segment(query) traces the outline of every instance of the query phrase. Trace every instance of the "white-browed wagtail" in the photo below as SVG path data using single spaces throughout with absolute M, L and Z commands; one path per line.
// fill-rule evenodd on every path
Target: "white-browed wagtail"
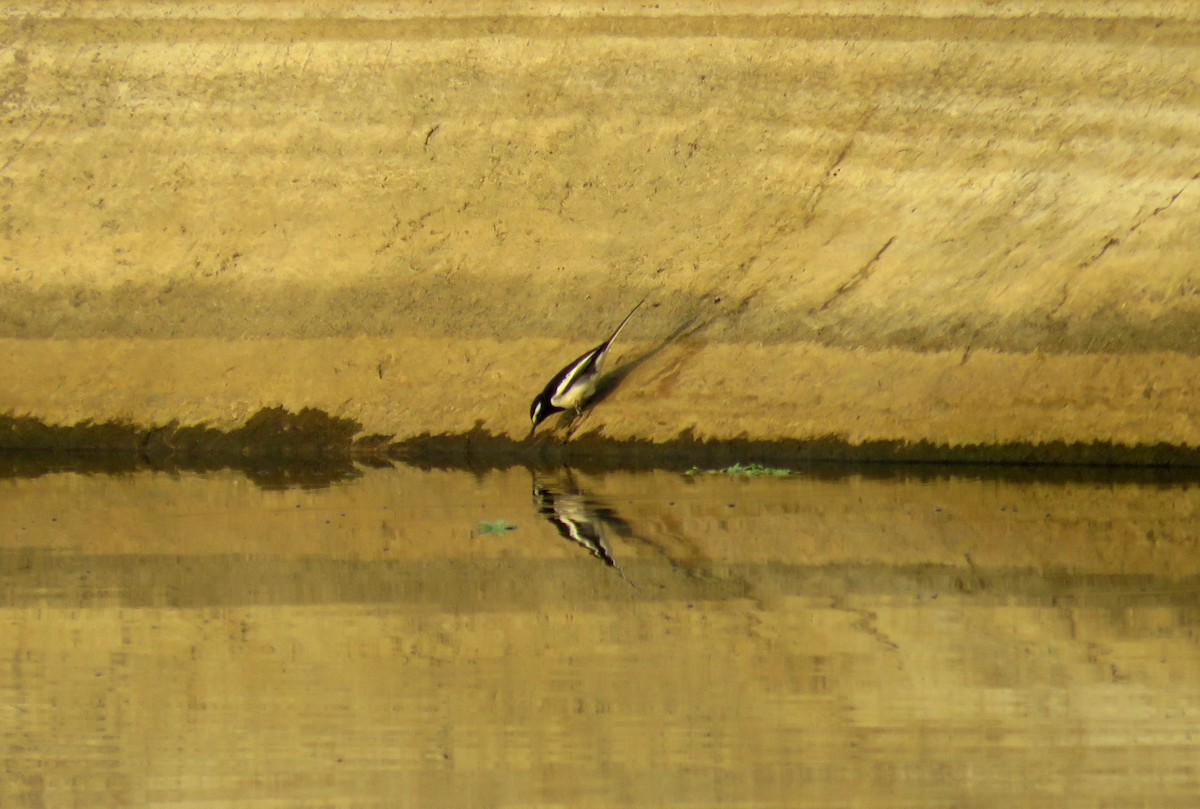
M 530 407 L 531 435 L 540 423 L 552 414 L 570 409 L 580 413 L 584 403 L 595 392 L 597 381 L 610 346 L 639 307 L 644 303 L 644 298 L 626 316 L 611 335 L 604 342 L 580 356 L 555 374 L 540 393 L 533 400 Z
M 568 469 L 565 483 L 551 483 L 534 474 L 532 491 L 534 507 L 539 514 L 552 524 L 562 537 L 582 547 L 605 565 L 612 568 L 634 588 L 639 589 L 616 562 L 606 541 L 605 528 L 610 527 L 623 536 L 632 536 L 631 526 L 610 508 L 590 497 L 579 488 Z

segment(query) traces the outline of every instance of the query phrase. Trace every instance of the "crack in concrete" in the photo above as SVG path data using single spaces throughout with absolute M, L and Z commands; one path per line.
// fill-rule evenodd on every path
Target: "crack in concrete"
M 1049 316 L 1050 320 L 1056 318 L 1069 299 L 1073 280 L 1081 273 L 1089 269 L 1096 264 L 1113 248 L 1121 245 L 1138 231 L 1145 224 L 1170 209 L 1189 187 L 1200 178 L 1200 171 L 1191 177 L 1162 204 L 1131 224 L 1122 236 L 1118 236 L 1110 234 L 1096 252 L 1078 264 L 1075 270 L 1061 288 L 1059 298 Z
M 837 170 L 849 153 L 854 143 L 854 137 L 856 133 L 852 133 L 838 153 L 826 168 L 816 185 L 805 207 L 801 226 L 807 226 L 815 219 L 816 211 L 825 192 L 831 184 Z
M 46 112 L 41 118 L 32 128 L 29 132 L 18 140 L 13 151 L 6 162 L 0 166 L 0 172 L 6 171 L 18 157 L 30 141 L 45 124 L 50 117 L 50 113 Z
M 875 112 L 875 107 L 865 111 L 839 151 L 826 167 L 821 177 L 816 184 L 804 210 L 801 227 L 809 225 L 814 219 L 821 200 L 837 175 L 837 171 L 847 157 L 853 146 L 858 135 L 863 129 Z
M 886 251 L 891 247 L 897 237 L 893 234 L 879 249 L 870 260 L 863 265 L 854 275 L 836 288 L 833 293 L 816 311 L 821 312 L 826 310 L 841 298 L 852 291 L 868 279 Z

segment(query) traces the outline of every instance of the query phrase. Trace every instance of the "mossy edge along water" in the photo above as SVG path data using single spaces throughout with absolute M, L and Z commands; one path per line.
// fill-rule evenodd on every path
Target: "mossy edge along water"
M 307 407 L 295 412 L 278 407 L 261 409 L 239 427 L 227 430 L 205 425 L 138 425 L 130 423 L 86 421 L 71 425 L 51 425 L 26 416 L 0 415 L 0 476 L 22 476 L 65 468 L 98 472 L 127 472 L 142 468 L 202 471 L 225 468 L 241 469 L 265 485 L 320 485 L 355 476 L 359 467 L 398 461 L 422 468 L 457 468 L 481 471 L 522 466 L 548 468 L 565 466 L 593 470 L 664 470 L 684 472 L 739 469 L 771 469 L 775 474 L 744 477 L 777 477 L 784 471 L 840 474 L 851 467 L 857 474 L 892 473 L 899 467 L 910 473 L 992 475 L 1036 474 L 1046 476 L 1200 480 L 1200 448 L 1162 444 L 1129 446 L 1109 443 L 1071 444 L 1061 442 L 955 446 L 883 441 L 855 444 L 834 436 L 801 441 L 702 440 L 687 432 L 668 442 L 616 440 L 592 432 L 564 440 L 548 435 L 525 441 L 492 434 L 479 425 L 466 434 L 422 435 L 398 441 L 390 436 L 364 434 L 359 422 Z

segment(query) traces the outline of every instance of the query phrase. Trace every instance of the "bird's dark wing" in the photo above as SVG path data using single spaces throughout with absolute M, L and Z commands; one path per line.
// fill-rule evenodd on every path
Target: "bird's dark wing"
M 579 380 L 597 372 L 611 341 L 606 342 L 584 353 L 562 369 L 549 384 L 545 392 L 551 393 L 551 398 L 556 398 L 562 395 L 567 391 Z

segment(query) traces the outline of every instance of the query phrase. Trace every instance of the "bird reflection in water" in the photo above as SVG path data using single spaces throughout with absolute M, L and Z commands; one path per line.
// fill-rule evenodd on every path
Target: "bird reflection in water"
M 562 474 L 551 478 L 534 472 L 532 483 L 532 499 L 536 511 L 553 526 L 562 537 L 582 547 L 607 566 L 612 568 L 635 589 L 639 589 L 616 562 L 606 540 L 606 531 L 611 530 L 625 538 L 633 537 L 632 527 L 610 507 L 585 493 L 578 485 L 570 470 L 564 470 Z

